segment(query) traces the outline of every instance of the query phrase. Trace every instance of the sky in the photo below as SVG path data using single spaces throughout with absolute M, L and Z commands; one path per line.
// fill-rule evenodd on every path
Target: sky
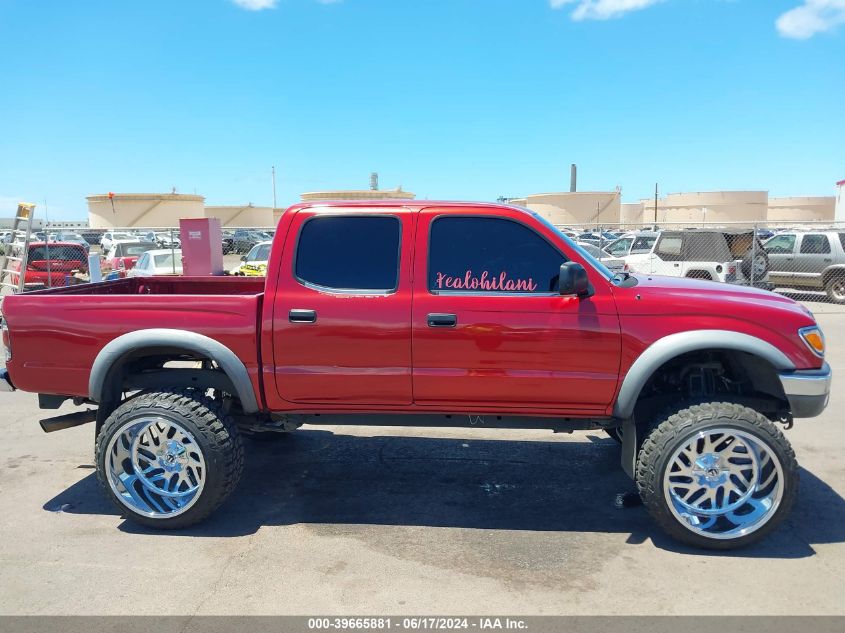
M 845 0 L 138 0 L 134 1 L 0 0 L 0 217 L 10 217 L 19 200 L 34 201 L 50 220 L 87 218 L 86 195 L 110 192 L 197 192 L 210 204 L 273 204 L 271 165 L 276 167 L 278 207 L 294 203 L 306 191 L 368 187 L 369 172 L 378 171 L 383 189 L 399 186 L 429 199 L 488 200 L 569 189 L 569 164 L 578 163 L 580 190 L 622 190 L 624 202 L 652 196 L 655 182 L 666 192 L 761 189 L 774 195 L 834 195 L 834 183 L 845 178 Z

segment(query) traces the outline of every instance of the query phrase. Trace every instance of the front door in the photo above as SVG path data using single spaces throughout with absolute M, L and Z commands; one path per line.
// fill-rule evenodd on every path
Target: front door
M 784 233 L 772 237 L 765 243 L 764 248 L 768 256 L 769 266 L 769 281 L 775 285 L 780 284 L 789 285 L 793 283 L 795 275 L 795 256 L 797 237 L 795 233 Z
M 288 402 L 348 405 L 407 405 L 411 403 L 411 262 L 414 213 L 398 208 L 390 214 L 332 208 L 325 211 L 317 208 L 297 211 L 287 233 L 273 311 L 273 359 L 277 392 Z
M 612 400 L 619 370 L 621 341 L 617 311 L 609 286 L 597 270 L 587 266 L 596 293 L 588 298 L 562 297 L 556 289 L 560 267 L 573 254 L 573 247 L 550 227 L 527 226 L 525 213 L 501 210 L 500 216 L 469 216 L 464 209 L 427 209 L 420 214 L 416 245 L 417 252 L 429 255 L 416 258 L 413 316 L 414 403 L 439 409 L 466 408 L 499 411 L 512 407 L 528 410 L 572 410 L 602 412 Z

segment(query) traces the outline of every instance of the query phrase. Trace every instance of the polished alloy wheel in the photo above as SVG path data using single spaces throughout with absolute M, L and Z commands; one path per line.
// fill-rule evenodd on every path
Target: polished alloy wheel
M 845 278 L 838 278 L 831 282 L 829 287 L 831 296 L 835 301 L 840 302 L 845 302 Z
M 758 530 L 775 515 L 783 495 L 784 476 L 782 466 L 776 455 L 761 438 L 734 428 L 711 428 L 696 433 L 677 450 L 668 462 L 663 479 L 664 495 L 671 511 L 683 526 L 695 533 L 713 539 L 736 539 Z
M 164 519 L 180 515 L 193 506 L 200 497 L 205 483 L 206 466 L 202 451 L 193 435 L 177 423 L 163 417 L 144 417 L 132 420 L 123 425 L 112 437 L 105 456 L 106 475 L 112 490 L 120 501 L 134 512 L 150 518 Z

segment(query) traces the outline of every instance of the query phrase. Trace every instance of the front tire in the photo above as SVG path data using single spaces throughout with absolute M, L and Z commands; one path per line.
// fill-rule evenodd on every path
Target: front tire
M 163 529 L 180 529 L 201 521 L 222 504 L 238 483 L 243 469 L 243 447 L 237 427 L 215 401 L 198 392 L 187 390 L 146 393 L 125 402 L 108 417 L 98 435 L 95 449 L 98 478 L 106 494 L 127 518 L 142 525 Z
M 771 421 L 752 409 L 732 403 L 714 402 L 690 406 L 664 419 L 647 434 L 639 454 L 636 472 L 636 483 L 645 507 L 660 527 L 673 538 L 695 547 L 726 550 L 747 546 L 764 538 L 785 518 L 794 502 L 798 486 L 798 466 L 791 446 Z

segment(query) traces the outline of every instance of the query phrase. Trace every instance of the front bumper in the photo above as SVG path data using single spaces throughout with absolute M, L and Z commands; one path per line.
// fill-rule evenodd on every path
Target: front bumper
M 818 416 L 826 407 L 829 399 L 832 374 L 830 366 L 825 362 L 821 369 L 809 370 L 799 370 L 791 372 L 785 372 L 780 374 L 781 383 L 790 406 L 793 418 L 806 418 Z
M 15 390 L 14 386 L 13 386 L 9 377 L 8 370 L 4 368 L 0 370 L 0 392 L 11 392 Z

